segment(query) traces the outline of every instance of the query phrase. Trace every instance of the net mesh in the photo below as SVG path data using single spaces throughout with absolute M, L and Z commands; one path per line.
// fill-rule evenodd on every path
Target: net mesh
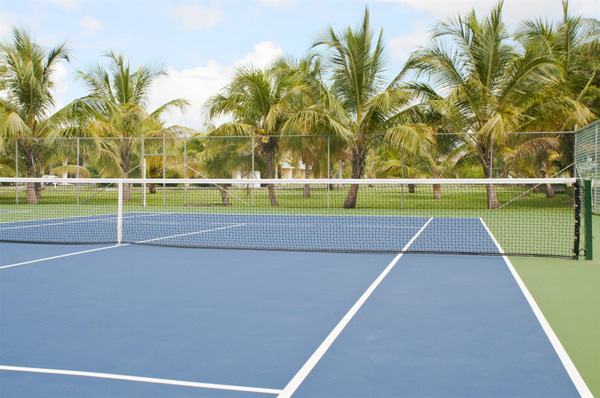
M 578 252 L 574 181 L 570 179 L 494 179 L 492 184 L 484 180 L 299 180 L 105 179 L 26 179 L 0 178 L 0 240 L 16 242 L 74 243 L 123 243 L 188 247 L 361 252 L 401 252 L 407 243 L 420 232 L 408 251 L 450 253 L 501 254 L 500 249 L 509 254 L 571 257 Z M 355 206 L 348 206 L 348 197 L 356 189 Z

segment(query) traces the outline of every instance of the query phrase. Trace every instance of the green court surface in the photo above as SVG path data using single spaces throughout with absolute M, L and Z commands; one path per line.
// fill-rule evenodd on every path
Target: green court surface
M 600 397 L 600 313 L 599 309 L 600 301 L 600 216 L 593 216 L 594 242 L 594 260 L 590 261 L 582 259 L 578 261 L 566 259 L 519 257 L 511 257 L 511 261 L 532 294 L 594 396 Z

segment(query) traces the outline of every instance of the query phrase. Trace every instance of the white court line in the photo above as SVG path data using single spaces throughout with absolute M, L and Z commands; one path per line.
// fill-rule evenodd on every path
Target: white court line
M 191 387 L 213 389 L 237 391 L 270 394 L 279 394 L 282 390 L 275 389 L 251 387 L 219 384 L 195 382 L 145 377 L 92 372 L 51 369 L 26 367 L 6 366 L 0 364 L 0 370 L 37 373 L 77 376 L 121 380 L 171 385 Z
M 99 248 L 92 249 L 71 253 L 33 260 L 8 265 L 4 266 L 0 266 L 0 269 L 4 269 L 18 266 L 50 260 L 60 258 L 72 256 L 91 252 L 114 248 L 122 247 L 131 245 L 131 243 L 124 243 L 124 244 L 108 246 Z M 134 244 L 141 244 L 161 240 L 178 237 L 209 232 L 231 228 L 238 227 L 245 224 L 236 224 L 234 225 L 211 229 L 180 234 L 140 241 L 135 242 Z
M 247 222 L 242 225 L 261 226 L 279 226 L 301 228 L 308 226 L 315 227 L 323 227 L 323 224 L 313 223 L 263 223 Z M 396 229 L 418 229 L 422 226 L 393 226 L 389 225 L 367 224 L 344 224 L 344 228 L 350 227 L 351 228 L 373 228 Z M 142 221 L 138 224 L 163 225 L 181 225 L 181 222 L 168 222 Z M 202 223 L 207 224 L 223 224 L 223 222 L 208 222 L 202 221 Z
M 205 230 L 189 232 L 190 233 L 185 233 L 168 236 L 141 241 L 135 242 L 137 244 L 141 244 L 155 241 L 173 238 L 191 235 L 220 230 L 238 227 L 245 225 L 245 224 L 241 223 L 243 224 L 238 224 L 222 227 Z
M 78 223 L 97 222 L 105 222 L 117 220 L 117 216 L 114 214 L 106 214 L 104 215 L 83 216 L 69 217 L 65 218 L 67 219 L 72 218 L 87 217 L 86 219 L 82 220 L 66 221 L 54 223 L 41 223 L 29 225 L 21 225 L 10 227 L 4 227 L 0 228 L 0 230 L 22 229 L 29 228 L 35 228 L 51 226 L 70 224 Z M 36 220 L 29 220 L 13 221 L 10 223 L 33 223 L 42 221 L 51 220 L 52 219 L 40 219 Z M 126 219 L 140 217 L 147 217 L 163 213 L 153 213 L 149 214 L 130 216 L 125 216 L 122 218 Z M 96 217 L 109 216 L 111 217 L 99 218 Z
M 511 273 L 529 304 L 565 368 L 581 397 L 594 397 L 564 348 L 529 291 L 517 272 L 513 265 L 507 256 L 503 255 L 502 257 Z M 500 252 L 504 254 L 504 251 L 482 218 L 479 218 L 484 227 Z
M 278 397 L 283 398 L 288 398 L 293 394 L 323 356 L 347 325 L 366 301 L 403 255 L 404 253 L 399 253 L 378 277 L 369 287 L 335 327 L 308 360 L 291 380 Z M 409 241 L 402 250 L 402 252 L 406 251 L 429 224 L 433 220 L 432 216 Z
M 76 252 L 59 255 L 45 258 L 27 261 L 4 266 L 0 266 L 0 269 L 4 269 L 18 266 L 45 261 L 54 259 L 72 256 L 91 252 L 109 249 L 116 248 L 129 245 L 130 244 L 124 244 L 120 245 L 115 245 L 92 249 Z

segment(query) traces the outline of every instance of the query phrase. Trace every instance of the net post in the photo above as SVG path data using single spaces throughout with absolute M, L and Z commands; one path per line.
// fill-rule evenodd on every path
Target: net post
M 123 216 L 123 181 L 119 179 L 118 183 L 118 187 L 117 220 L 117 244 L 120 245 L 122 241 Z
M 18 168 L 19 164 L 18 157 L 18 147 L 19 143 L 18 140 L 15 140 L 15 177 L 19 177 L 19 172 Z M 16 203 L 18 206 L 19 202 L 19 199 L 18 182 L 15 182 L 15 193 Z
M 184 139 L 184 165 L 183 169 L 184 175 L 184 179 L 187 179 L 187 135 Z M 187 183 L 184 183 L 183 190 L 183 205 L 186 206 L 187 204 Z
M 255 168 L 255 137 L 256 136 L 252 135 L 251 140 L 251 151 L 252 149 L 251 160 L 252 164 L 251 167 L 252 179 L 256 179 Z M 253 208 L 254 206 L 254 186 L 255 188 L 254 182 L 251 186 L 251 201 Z
M 330 170 L 330 136 L 327 136 L 327 179 L 331 179 Z M 327 184 L 327 208 L 330 208 L 330 184 Z
M 584 181 L 584 214 L 585 236 L 585 246 L 586 260 L 593 260 L 593 250 L 592 211 L 592 181 L 588 179 Z
M 162 172 L 162 176 L 164 180 L 166 177 L 166 138 L 167 137 L 163 136 L 163 157 Z M 167 205 L 166 204 L 166 183 L 163 183 L 163 206 Z
M 76 174 L 76 178 L 79 179 L 80 175 L 79 166 L 80 168 L 80 139 L 81 138 L 77 137 L 76 142 L 76 163 L 77 167 Z M 77 205 L 81 204 L 80 203 L 80 195 L 79 184 L 77 184 Z
M 147 178 L 146 175 L 146 165 L 145 146 L 145 142 L 144 137 L 142 134 L 141 141 L 141 165 L 142 169 L 141 173 L 144 180 Z M 147 187 L 145 181 L 142 185 L 142 203 L 143 207 L 146 207 L 146 191 Z

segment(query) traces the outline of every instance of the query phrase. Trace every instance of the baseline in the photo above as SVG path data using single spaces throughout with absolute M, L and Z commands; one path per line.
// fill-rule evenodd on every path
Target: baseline
M 0 365 L 0 370 L 9 371 L 38 373 L 77 376 L 109 379 L 141 382 L 148 383 L 162 384 L 200 388 L 226 390 L 248 392 L 270 394 L 279 394 L 283 390 L 264 388 L 241 386 L 208 383 L 185 381 L 135 376 L 83 371 L 38 368 L 10 366 Z
M 0 266 L 0 269 L 5 269 L 23 265 L 34 263 L 51 260 L 61 258 L 73 256 L 97 251 L 111 249 L 129 245 L 130 244 L 123 244 L 119 245 L 114 245 L 97 248 L 59 255 L 21 262 L 4 266 Z

